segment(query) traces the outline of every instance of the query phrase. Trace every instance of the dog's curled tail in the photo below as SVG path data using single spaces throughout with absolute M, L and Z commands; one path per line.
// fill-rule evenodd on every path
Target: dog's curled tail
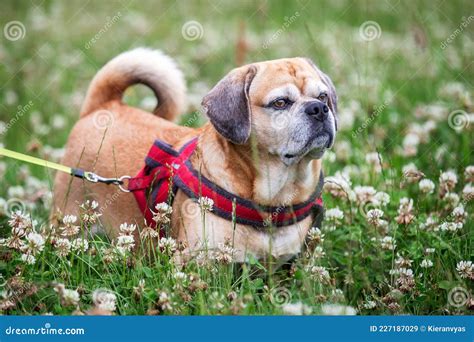
M 101 109 L 107 102 L 114 101 L 121 101 L 124 91 L 130 86 L 137 84 L 143 84 L 151 88 L 157 97 L 158 103 L 154 111 L 155 114 L 171 121 L 185 110 L 186 87 L 183 75 L 173 60 L 169 57 L 160 51 L 143 48 L 138 48 L 123 53 L 117 56 L 110 61 L 96 74 L 91 83 L 87 92 L 85 100 L 82 107 L 80 116 L 83 117 L 94 111 Z

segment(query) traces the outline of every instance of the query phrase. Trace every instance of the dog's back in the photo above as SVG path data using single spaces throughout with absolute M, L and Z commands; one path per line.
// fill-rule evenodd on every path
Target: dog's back
M 185 110 L 186 87 L 183 75 L 171 58 L 156 50 L 138 48 L 119 55 L 106 64 L 95 76 L 91 83 L 82 107 L 79 119 L 71 131 L 62 164 L 95 172 L 105 177 L 117 177 L 123 175 L 135 176 L 143 165 L 146 154 L 155 139 L 161 139 L 173 145 L 179 139 L 193 133 L 194 129 L 176 125 L 172 121 Z M 124 222 L 143 224 L 143 218 L 137 206 L 132 194 L 121 193 L 116 187 L 99 184 L 91 184 L 63 173 L 58 173 L 55 180 L 52 216 L 58 209 L 64 214 L 79 215 L 79 206 L 85 199 L 94 199 L 98 201 L 103 214 L 102 220 L 104 224 L 112 227 Z M 152 89 L 159 101 L 153 114 L 140 109 L 131 107 L 121 101 L 124 90 L 135 84 L 144 84 Z M 123 211 L 124 206 L 130 208 L 129 212 Z

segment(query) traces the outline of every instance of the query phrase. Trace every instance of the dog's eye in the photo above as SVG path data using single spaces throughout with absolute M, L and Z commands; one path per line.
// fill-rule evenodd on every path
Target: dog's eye
M 270 103 L 270 106 L 274 108 L 274 109 L 281 110 L 285 109 L 291 105 L 291 101 L 285 98 L 280 98 L 275 100 Z
M 320 100 L 322 102 L 327 103 L 328 99 L 328 95 L 326 93 L 322 93 L 318 96 L 318 100 Z

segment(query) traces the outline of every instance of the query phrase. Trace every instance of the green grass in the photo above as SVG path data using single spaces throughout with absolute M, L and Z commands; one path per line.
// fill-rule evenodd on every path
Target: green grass
M 275 2 L 232 1 L 190 2 L 121 1 L 97 3 L 46 1 L 7 1 L 2 4 L 0 23 L 2 27 L 14 20 L 20 21 L 26 29 L 24 38 L 14 41 L 0 37 L 0 121 L 7 123 L 17 116 L 19 106 L 33 105 L 0 137 L 0 142 L 7 148 L 54 160 L 64 145 L 73 124 L 77 121 L 79 109 L 89 82 L 104 63 L 121 52 L 139 46 L 159 48 L 176 59 L 185 73 L 192 100 L 188 113 L 181 118 L 182 124 L 195 114 L 201 97 L 224 75 L 239 62 L 250 62 L 292 56 L 310 56 L 333 80 L 338 90 L 341 128 L 336 139 L 335 158 L 325 157 L 324 168 L 326 176 L 350 170 L 352 186 L 369 185 L 390 195 L 390 203 L 382 208 L 389 232 L 374 229 L 367 221 L 364 213 L 373 206 L 335 197 L 326 191 L 323 195 L 327 209 L 338 207 L 345 213 L 334 231 L 323 230 L 325 256 L 318 259 L 302 254 L 290 268 L 271 273 L 256 259 L 244 265 L 223 264 L 216 261 L 204 266 L 191 262 L 182 269 L 188 278 L 184 283 L 173 278 L 179 268 L 159 249 L 145 253 L 146 246 L 111 263 L 104 262 L 103 250 L 112 247 L 106 237 L 96 236 L 89 241 L 91 248 L 85 253 L 74 253 L 59 258 L 49 240 L 33 266 L 21 261 L 21 251 L 0 246 L 0 269 L 4 294 L 0 307 L 10 300 L 16 305 L 3 312 L 9 314 L 71 314 L 77 307 L 62 304 L 53 284 L 60 283 L 81 293 L 79 309 L 85 312 L 92 307 L 92 291 L 103 288 L 113 291 L 117 298 L 116 314 L 282 314 L 285 306 L 280 303 L 305 303 L 315 314 L 328 313 L 323 304 L 338 303 L 356 308 L 359 314 L 470 314 L 467 304 L 452 306 L 448 299 L 451 288 L 460 287 L 472 295 L 473 279 L 461 278 L 456 269 L 457 262 L 473 259 L 472 239 L 473 233 L 472 200 L 463 199 L 462 190 L 469 182 L 464 175 L 466 167 L 473 164 L 473 124 L 466 125 L 458 132 L 449 125 L 449 114 L 456 110 L 473 113 L 473 20 L 444 49 L 440 46 L 473 13 L 474 3 L 467 1 L 416 1 L 316 2 L 304 0 Z M 10 237 L 9 216 L 17 201 L 38 222 L 37 227 L 48 227 L 49 195 L 53 173 L 38 167 L 31 167 L 9 160 L 0 160 L 0 237 Z M 458 182 L 452 192 L 458 194 L 468 214 L 462 229 L 452 232 L 421 229 L 432 213 L 440 223 L 453 220 L 452 210 L 438 194 L 440 173 L 448 170 L 457 172 Z M 403 155 L 403 142 L 415 123 L 423 124 L 433 119 L 434 127 L 412 156 Z M 437 185 L 433 194 L 421 195 L 417 182 L 408 184 L 401 169 L 411 162 Z M 401 293 L 397 275 L 389 274 L 396 267 L 397 253 L 411 260 L 415 284 Z M 414 218 L 408 225 L 396 223 L 399 199 L 408 197 L 414 200 Z M 204 29 L 202 38 L 192 41 L 184 39 L 181 32 L 183 24 L 191 20 L 199 21 Z M 368 42 L 361 39 L 359 27 L 368 20 L 377 22 L 381 29 L 381 36 Z M 146 107 L 141 100 L 152 95 L 140 86 L 127 91 L 126 101 L 132 105 Z M 370 152 L 378 152 L 382 159 L 382 172 L 377 172 L 364 159 Z M 315 264 L 327 268 L 331 279 L 321 282 L 308 269 Z M 84 46 L 120 11 L 120 19 L 108 28 L 89 49 Z M 382 250 L 379 239 L 386 235 L 393 236 L 397 244 L 395 251 Z M 433 118 L 434 109 L 419 116 L 421 106 L 437 104 L 441 108 L 439 117 Z M 172 305 L 167 311 L 158 295 L 164 291 L 169 295 Z M 239 38 L 245 40 L 247 49 L 240 58 L 237 52 Z M 424 269 L 420 266 L 424 257 L 434 262 L 432 267 Z M 461 95 L 445 89 L 454 83 L 461 88 Z M 133 290 L 143 278 L 145 286 L 142 294 Z M 367 300 L 377 303 L 374 309 L 363 308 Z M 297 11 L 299 16 L 288 25 L 284 25 Z M 425 255 L 425 248 L 435 248 L 435 253 Z M 354 134 L 370 117 L 368 126 Z M 354 100 L 359 108 L 350 110 Z M 196 124 L 206 122 L 201 116 Z

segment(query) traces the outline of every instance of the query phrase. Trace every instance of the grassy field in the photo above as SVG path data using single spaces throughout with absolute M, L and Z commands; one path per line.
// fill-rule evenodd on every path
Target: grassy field
M 358 314 L 367 315 L 390 314 L 472 314 L 474 270 L 472 260 L 474 177 L 473 143 L 474 113 L 474 2 L 470 1 L 277 1 L 98 1 L 2 1 L 0 52 L 0 143 L 4 147 L 55 161 L 60 160 L 69 131 L 76 121 L 89 81 L 104 63 L 121 52 L 140 46 L 159 48 L 177 60 L 187 78 L 190 106 L 182 121 L 199 125 L 207 120 L 198 113 L 201 97 L 234 66 L 250 62 L 292 56 L 309 56 L 333 79 L 339 96 L 339 130 L 334 149 L 324 156 L 326 217 L 322 230 L 312 230 L 312 252 L 299 256 L 292 266 L 272 274 L 256 260 L 242 266 L 231 264 L 232 246 L 226 246 L 209 256 L 194 260 L 181 269 L 171 259 L 180 249 L 170 240 L 160 241 L 161 249 L 151 249 L 148 240 L 136 241 L 138 253 L 128 252 L 129 226 L 125 226 L 122 241 L 111 241 L 99 235 L 70 243 L 51 234 L 48 219 L 53 175 L 50 171 L 0 158 L 0 313 L 22 315 L 63 314 Z M 125 100 L 132 105 L 151 110 L 155 101 L 150 91 L 141 87 L 128 89 Z M 90 223 L 83 216 L 69 225 L 80 225 L 83 232 Z

